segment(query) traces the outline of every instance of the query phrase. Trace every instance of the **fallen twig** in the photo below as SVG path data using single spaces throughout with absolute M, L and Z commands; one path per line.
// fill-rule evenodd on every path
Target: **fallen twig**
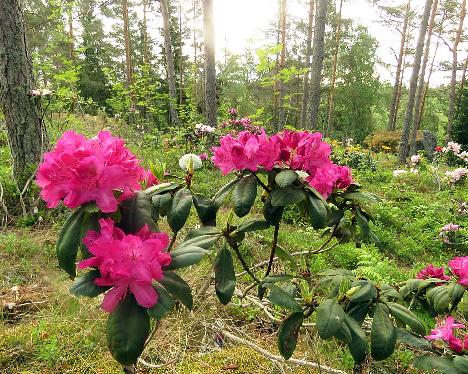
M 247 346 L 256 351 L 271 361 L 278 363 L 292 364 L 300 366 L 304 366 L 318 369 L 324 372 L 332 373 L 337 374 L 347 374 L 346 372 L 338 369 L 336 369 L 317 363 L 301 359 L 289 358 L 291 359 L 286 360 L 282 357 L 273 354 L 263 348 L 252 342 L 237 336 L 233 334 L 225 329 L 212 325 L 211 328 L 221 334 L 224 338 L 228 338 L 233 341 Z

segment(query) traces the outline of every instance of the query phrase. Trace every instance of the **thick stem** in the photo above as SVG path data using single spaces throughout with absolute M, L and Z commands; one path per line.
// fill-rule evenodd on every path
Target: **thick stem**
M 178 232 L 174 232 L 172 237 L 167 249 L 167 252 L 170 252 L 172 249 L 174 245 L 177 238 L 177 236 Z
M 274 260 L 275 256 L 275 253 L 278 241 L 279 227 L 279 223 L 277 223 L 274 228 L 274 233 L 271 251 L 269 260 L 268 265 L 268 267 L 266 271 L 265 276 L 266 277 L 270 274 Z
M 259 178 L 255 172 L 252 172 L 252 173 L 256 179 L 257 181 L 260 185 L 265 191 L 270 192 L 270 191 L 269 187 L 265 185 L 261 179 Z
M 237 257 L 245 271 L 245 272 L 251 276 L 253 280 L 254 280 L 258 283 L 260 283 L 260 281 L 253 273 L 250 269 L 248 265 L 243 258 L 237 243 L 234 238 L 227 236 L 226 235 L 226 239 L 229 245 L 234 251 Z

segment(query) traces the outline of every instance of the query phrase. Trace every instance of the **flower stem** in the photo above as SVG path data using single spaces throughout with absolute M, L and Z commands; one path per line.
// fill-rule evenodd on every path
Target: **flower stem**
M 279 222 L 275 225 L 274 229 L 274 233 L 273 238 L 271 251 L 269 260 L 268 265 L 268 267 L 266 271 L 265 276 L 266 277 L 270 274 L 272 267 L 275 255 L 275 253 L 278 241 L 279 227 Z
M 230 237 L 226 236 L 226 239 L 229 245 L 234 251 L 241 264 L 244 269 L 255 281 L 255 282 L 260 283 L 260 281 L 253 273 L 245 261 L 241 254 L 237 243 L 235 239 Z
M 177 236 L 178 232 L 174 232 L 170 242 L 167 249 L 167 252 L 170 252 L 172 249 L 174 245 L 177 238 Z

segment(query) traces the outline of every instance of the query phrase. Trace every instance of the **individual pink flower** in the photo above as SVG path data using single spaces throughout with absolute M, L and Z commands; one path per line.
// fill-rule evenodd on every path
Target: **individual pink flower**
M 277 143 L 280 148 L 280 155 L 278 161 L 280 165 L 284 164 L 295 170 L 301 170 L 307 172 L 312 178 L 318 169 L 325 168 L 332 164 L 329 158 L 331 151 L 330 145 L 322 141 L 322 137 L 321 133 L 310 133 L 306 131 L 291 131 L 287 130 L 275 135 L 271 138 L 272 142 Z
M 450 260 L 448 264 L 452 272 L 458 279 L 458 283 L 464 286 L 468 286 L 468 256 L 464 256 L 466 257 L 455 257 L 454 259 Z
M 236 117 L 238 113 L 237 111 L 238 110 L 234 108 L 230 108 L 229 107 L 228 112 L 231 116 Z
M 453 329 L 458 328 L 464 328 L 464 325 L 456 322 L 453 316 L 448 316 L 443 322 L 439 324 L 437 328 L 431 330 L 430 335 L 424 337 L 429 340 L 436 340 L 440 339 L 448 343 L 453 334 Z
M 454 335 L 452 334 L 449 338 L 448 340 L 449 348 L 458 353 L 460 353 L 463 351 L 464 347 L 463 348 L 464 345 L 463 340 L 458 338 Z
M 455 224 L 451 223 L 448 224 L 442 227 L 440 231 L 443 232 L 455 231 L 459 231 L 460 229 L 460 225 Z
M 318 169 L 315 174 L 315 175 L 307 177 L 306 181 L 313 187 L 326 199 L 332 194 L 335 189 L 347 189 L 352 182 L 351 170 L 347 166 L 343 166 L 332 164 L 330 166 Z
M 437 278 L 443 280 L 450 280 L 450 277 L 444 274 L 445 270 L 444 267 L 437 268 L 432 264 L 430 264 L 417 273 L 416 278 L 419 279 Z
M 87 202 L 94 201 L 103 212 L 113 212 L 117 210 L 118 203 L 113 191 L 122 191 L 126 189 L 137 190 L 141 188 L 139 183 L 145 170 L 139 164 L 138 159 L 126 148 L 122 139 L 112 137 L 110 133 L 105 131 L 100 132 L 97 137 L 88 140 L 83 136 L 71 131 L 66 131 L 58 141 L 54 149 L 44 155 L 44 160 L 39 167 L 36 178 L 36 182 L 41 188 L 41 196 L 46 202 L 49 208 L 56 207 L 62 199 L 64 205 L 70 208 L 75 208 Z
M 167 233 L 152 233 L 146 224 L 136 235 L 128 235 L 118 228 L 114 227 L 113 219 L 99 219 L 100 232 L 92 231 L 88 232 L 83 242 L 94 257 L 82 261 L 77 265 L 81 269 L 92 267 L 98 267 L 101 276 L 93 280 L 97 286 L 112 287 L 105 295 L 101 308 L 108 312 L 112 312 L 121 300 L 129 293 L 133 294 L 138 304 L 146 308 L 150 308 L 156 304 L 158 296 L 152 285 L 152 280 L 161 280 L 163 276 L 162 268 L 169 265 L 171 261 L 170 255 L 163 251 L 168 247 L 169 239 Z
M 221 138 L 219 147 L 213 147 L 214 156 L 212 158 L 213 163 L 221 170 L 224 175 L 234 170 L 242 170 L 246 169 L 255 172 L 261 167 L 267 170 L 272 169 L 278 156 L 279 148 L 269 140 L 263 129 L 260 134 L 254 134 L 247 131 L 240 132 L 237 137 L 227 135 Z
M 208 158 L 208 154 L 206 153 L 203 153 L 199 154 L 200 159 L 203 161 L 207 160 Z

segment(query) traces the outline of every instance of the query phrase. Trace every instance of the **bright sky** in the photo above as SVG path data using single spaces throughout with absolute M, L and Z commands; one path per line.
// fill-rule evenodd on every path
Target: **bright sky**
M 222 51 L 226 45 L 234 53 L 242 53 L 248 43 L 252 44 L 256 47 L 261 47 L 265 31 L 277 17 L 278 7 L 278 0 L 214 0 L 217 59 L 221 59 Z M 377 38 L 379 45 L 377 52 L 378 56 L 385 63 L 394 65 L 396 62 L 391 47 L 398 51 L 400 41 L 400 37 L 398 33 L 378 23 L 379 15 L 377 10 L 365 0 L 344 0 L 343 7 L 343 17 L 352 19 L 358 23 L 367 26 L 371 35 Z M 288 0 L 288 11 L 297 18 L 308 19 L 308 0 Z M 431 85 L 436 85 L 448 82 L 450 72 L 434 72 L 431 78 Z M 451 61 L 451 54 L 444 44 L 440 43 L 436 61 Z M 379 66 L 378 73 L 382 79 L 392 81 L 392 75 L 388 69 L 383 66 Z M 412 6 L 422 13 L 425 0 L 412 0 Z M 385 0 L 380 3 L 396 5 L 406 3 L 406 1 Z M 460 60 L 464 59 L 468 50 L 466 47 L 459 52 Z M 406 81 L 411 74 L 411 69 L 407 68 L 405 72 Z M 432 37 L 432 52 L 435 47 L 436 37 Z M 391 66 L 391 71 L 396 70 Z

